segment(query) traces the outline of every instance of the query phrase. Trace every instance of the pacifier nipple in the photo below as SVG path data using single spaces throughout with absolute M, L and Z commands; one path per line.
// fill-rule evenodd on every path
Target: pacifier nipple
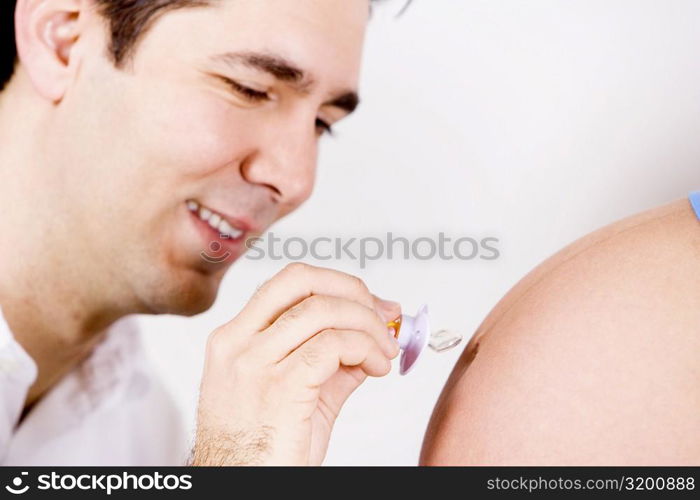
M 451 349 L 459 344 L 462 340 L 462 335 L 456 332 L 449 330 L 443 329 L 432 333 L 429 341 L 429 345 L 435 352 L 444 352 Z

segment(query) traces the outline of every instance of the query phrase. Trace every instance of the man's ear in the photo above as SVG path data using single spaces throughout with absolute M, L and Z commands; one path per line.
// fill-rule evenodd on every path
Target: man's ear
M 17 0 L 15 21 L 17 48 L 20 64 L 26 72 L 40 95 L 54 102 L 59 102 L 63 97 L 77 70 L 78 64 L 78 56 L 73 50 L 81 36 L 81 16 L 87 7 L 85 0 Z

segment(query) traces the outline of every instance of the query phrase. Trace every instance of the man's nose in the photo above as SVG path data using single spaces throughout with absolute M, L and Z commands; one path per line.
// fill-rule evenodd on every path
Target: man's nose
M 314 185 L 317 157 L 317 138 L 312 127 L 303 127 L 297 123 L 282 127 L 267 126 L 265 132 L 258 135 L 257 146 L 241 166 L 241 174 L 247 182 L 268 188 L 275 202 L 279 204 L 285 213 L 294 209 L 303 203 L 311 194 Z

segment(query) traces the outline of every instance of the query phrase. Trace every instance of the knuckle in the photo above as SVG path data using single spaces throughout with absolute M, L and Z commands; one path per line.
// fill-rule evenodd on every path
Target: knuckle
M 309 265 L 301 262 L 293 262 L 288 264 L 274 275 L 258 286 L 253 294 L 252 298 L 259 298 L 265 296 L 270 289 L 274 288 L 275 284 L 281 281 L 299 281 L 308 271 Z
M 311 270 L 312 266 L 302 262 L 293 262 L 286 265 L 283 269 L 280 274 L 287 276 L 292 276 L 297 277 L 302 276 L 306 274 Z
M 299 351 L 300 362 L 307 367 L 315 367 L 320 363 L 324 356 L 331 355 L 334 351 L 339 341 L 339 337 L 340 333 L 330 328 L 321 331 L 314 336 L 312 341 L 307 343 Z
M 332 328 L 325 328 L 319 332 L 316 336 L 316 341 L 327 346 L 332 343 L 337 342 L 343 334 L 343 332 L 336 330 Z
M 226 333 L 223 327 L 218 327 L 210 333 L 207 339 L 206 346 L 206 352 L 209 354 L 217 354 L 228 351 L 229 347 L 229 343 L 227 338 Z
M 301 363 L 307 367 L 312 368 L 318 365 L 320 358 L 320 354 L 318 350 L 312 347 L 308 347 L 301 350 L 299 358 Z
M 308 311 L 312 311 L 316 314 L 332 310 L 333 306 L 333 300 L 329 297 L 321 295 L 312 295 L 312 296 L 304 300 L 301 305 L 301 309 L 305 312 Z
M 348 274 L 348 276 L 353 285 L 361 294 L 369 296 L 370 295 L 370 291 L 368 287 L 364 281 L 359 277 L 354 275 Z
M 307 309 L 308 311 L 308 305 L 302 303 L 287 310 L 283 314 L 275 323 L 275 324 L 283 329 L 294 323 L 306 314 Z

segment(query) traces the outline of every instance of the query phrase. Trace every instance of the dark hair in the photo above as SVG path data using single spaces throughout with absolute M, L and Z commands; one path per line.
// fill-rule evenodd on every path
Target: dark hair
M 182 8 L 204 6 L 209 4 L 210 0 L 94 0 L 98 10 L 107 20 L 111 36 L 109 51 L 115 64 L 119 66 L 130 56 L 133 49 L 141 36 L 146 32 L 157 16 L 167 11 Z M 14 27 L 14 13 L 17 0 L 0 0 L 0 67 L 0 91 L 12 76 L 17 57 Z
M 9 80 L 14 70 L 16 59 L 15 33 L 14 24 L 14 15 L 16 0 L 0 0 L 0 91 L 4 87 L 5 83 Z
M 93 0 L 96 4 L 99 12 L 107 19 L 111 36 L 109 51 L 116 66 L 122 65 L 132 54 L 133 50 L 141 36 L 145 33 L 158 16 L 167 11 L 189 7 L 199 7 L 209 5 L 212 0 Z M 14 27 L 14 13 L 16 5 L 16 0 L 0 0 L 0 92 L 13 74 L 17 58 Z

